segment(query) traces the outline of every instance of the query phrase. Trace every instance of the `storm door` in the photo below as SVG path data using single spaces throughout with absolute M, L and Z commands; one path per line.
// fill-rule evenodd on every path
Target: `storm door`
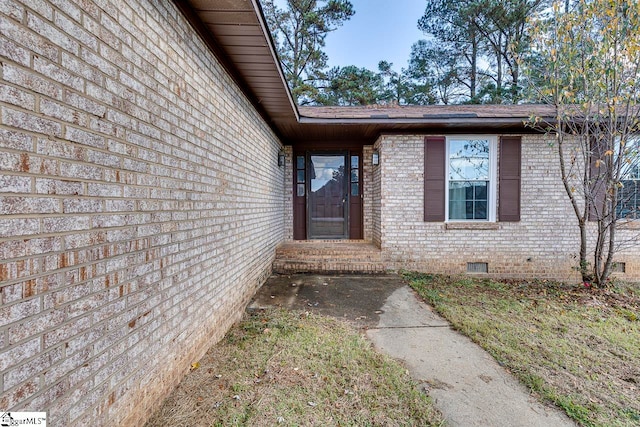
M 307 209 L 308 215 L 308 239 L 343 239 L 348 237 L 348 177 L 346 173 L 347 165 L 347 152 L 343 153 L 312 153 L 308 154 L 306 171 L 308 187 Z

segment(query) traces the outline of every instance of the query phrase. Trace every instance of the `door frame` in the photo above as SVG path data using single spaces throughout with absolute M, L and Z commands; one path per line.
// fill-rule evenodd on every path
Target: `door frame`
M 349 210 L 350 198 L 349 178 L 350 180 L 350 152 L 347 150 L 334 150 L 328 151 L 314 150 L 310 150 L 305 153 L 306 183 L 306 236 L 307 240 L 340 240 L 349 239 L 349 232 L 350 214 Z M 341 236 L 324 237 L 311 235 L 311 217 L 312 213 L 311 208 L 311 156 L 342 156 L 344 160 L 344 167 L 343 186 L 342 190 L 343 196 L 343 232 Z
M 347 154 L 348 176 L 348 194 L 350 202 L 348 209 L 348 225 L 346 239 L 364 239 L 364 206 L 365 188 L 363 148 L 359 145 L 331 144 L 310 144 L 303 147 L 293 147 L 291 192 L 292 198 L 292 238 L 297 241 L 310 240 L 308 222 L 309 215 L 308 208 L 308 186 L 307 182 L 308 156 L 312 154 Z M 359 177 L 359 196 L 352 196 L 351 159 L 354 155 L 359 157 L 358 171 Z M 298 161 L 304 159 L 304 185 L 299 179 L 298 173 L 303 171 L 299 166 Z

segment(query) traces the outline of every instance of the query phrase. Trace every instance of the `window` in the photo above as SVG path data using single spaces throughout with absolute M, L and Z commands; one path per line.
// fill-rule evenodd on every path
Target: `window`
M 305 156 L 297 156 L 297 161 L 296 159 L 297 164 L 296 191 L 296 196 L 301 197 L 305 196 L 305 184 L 306 180 L 305 167 Z
M 492 137 L 448 137 L 446 152 L 447 184 L 446 197 L 446 218 L 451 221 L 495 221 L 496 179 L 496 139 Z
M 609 180 L 615 177 L 615 168 L 620 166 L 620 185 L 618 189 L 616 211 L 617 218 L 628 219 L 640 219 L 640 138 L 629 135 L 624 144 L 617 138 L 613 150 L 615 155 L 611 158 L 613 165 L 601 159 L 607 159 L 607 153 L 610 148 L 606 143 L 600 144 L 593 143 L 591 147 L 593 154 L 591 169 L 591 176 L 595 201 L 595 205 L 590 213 L 590 220 L 598 220 L 598 210 L 605 201 L 606 186 Z M 621 164 L 617 165 L 620 160 Z
M 351 157 L 350 179 L 351 189 L 351 196 L 360 196 L 360 190 L 359 185 L 360 187 L 359 176 L 359 156 L 353 155 Z
M 424 161 L 424 222 L 463 221 L 520 222 L 521 166 L 522 140 L 521 136 L 504 135 L 499 138 L 499 163 L 497 159 L 498 149 L 498 139 L 492 136 L 448 136 L 425 136 Z
M 618 193 L 619 201 L 617 205 L 617 214 L 618 218 L 636 219 L 640 219 L 640 166 L 634 158 L 622 175 L 622 186 Z

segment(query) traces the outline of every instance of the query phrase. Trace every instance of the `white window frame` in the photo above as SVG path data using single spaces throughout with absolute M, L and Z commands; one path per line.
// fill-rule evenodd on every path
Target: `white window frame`
M 497 188 L 498 184 L 497 177 L 498 139 L 496 135 L 452 135 L 446 136 L 445 177 L 445 222 L 496 222 L 497 200 Z M 449 195 L 450 173 L 450 141 L 460 141 L 461 140 L 485 140 L 489 141 L 489 191 L 487 203 L 487 219 L 449 219 Z
M 636 201 L 638 198 L 637 194 L 639 190 L 638 188 L 640 185 L 640 176 L 631 176 L 631 174 L 627 175 L 628 174 L 624 173 L 620 177 L 620 181 L 636 181 Z M 636 146 L 638 151 L 640 148 L 640 135 L 634 135 L 629 137 L 628 142 L 630 142 Z M 629 217 L 619 217 L 619 219 L 629 221 L 640 221 L 640 212 L 635 211 L 633 216 Z M 620 205 L 621 201 L 619 199 L 616 203 L 616 209 L 618 209 Z M 620 147 L 619 141 L 617 141 L 616 147 Z M 618 190 L 622 192 L 622 189 Z

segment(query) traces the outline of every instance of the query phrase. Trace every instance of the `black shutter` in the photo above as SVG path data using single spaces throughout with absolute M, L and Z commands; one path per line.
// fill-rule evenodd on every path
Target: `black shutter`
M 425 137 L 424 164 L 424 222 L 445 222 L 445 172 L 446 150 L 445 137 Z
M 500 142 L 499 179 L 499 205 L 498 220 L 506 222 L 515 222 L 520 221 L 521 199 L 521 137 L 517 136 L 502 136 Z

